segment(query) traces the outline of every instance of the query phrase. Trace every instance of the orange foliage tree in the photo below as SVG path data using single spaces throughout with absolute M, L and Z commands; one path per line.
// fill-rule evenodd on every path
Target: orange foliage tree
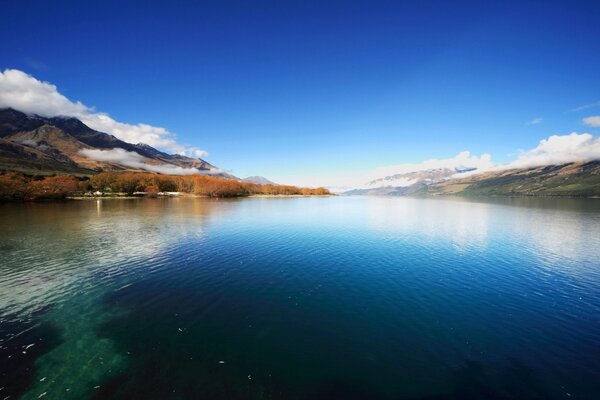
M 328 190 L 324 188 L 311 189 L 285 185 L 262 185 L 230 179 L 221 178 L 199 174 L 183 176 L 172 176 L 149 173 L 127 172 L 104 172 L 92 176 L 87 180 L 79 180 L 73 176 L 65 175 L 42 177 L 32 177 L 14 173 L 8 173 L 0 174 L 0 200 L 60 199 L 75 194 L 91 190 L 103 192 L 125 193 L 129 195 L 140 192 L 150 196 L 155 196 L 160 192 L 181 192 L 210 197 L 239 197 L 253 195 L 326 195 L 330 194 Z
M 324 188 L 311 189 L 285 185 L 262 185 L 234 180 L 209 176 L 200 174 L 183 176 L 174 176 L 145 173 L 121 172 L 123 173 L 105 172 L 93 176 L 90 180 L 90 185 L 94 190 L 120 192 L 131 194 L 137 191 L 155 193 L 157 188 L 162 192 L 176 192 L 190 193 L 202 196 L 213 197 L 239 197 L 258 194 L 269 195 L 326 195 L 330 194 L 328 190 Z
M 24 200 L 47 199 L 61 199 L 73 194 L 79 190 L 79 182 L 76 177 L 64 175 L 36 178 L 14 173 L 7 173 L 0 175 L 0 199 L 5 200 Z

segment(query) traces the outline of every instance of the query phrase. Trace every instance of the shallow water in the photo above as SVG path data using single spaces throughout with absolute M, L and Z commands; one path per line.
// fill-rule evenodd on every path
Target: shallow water
M 594 399 L 600 392 L 600 200 L 500 199 L 483 202 L 460 199 L 340 198 L 263 198 L 235 200 L 180 199 L 96 200 L 56 203 L 0 205 L 0 397 L 35 399 L 169 399 L 320 399 L 573 398 Z

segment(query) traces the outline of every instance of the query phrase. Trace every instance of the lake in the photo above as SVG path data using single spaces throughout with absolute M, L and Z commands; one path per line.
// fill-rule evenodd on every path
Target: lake
M 600 199 L 504 199 L 488 200 L 332 197 L 328 198 L 254 198 L 234 200 L 182 199 L 91 200 L 54 203 L 0 204 L 0 399 L 198 399 L 387 399 L 600 398 Z

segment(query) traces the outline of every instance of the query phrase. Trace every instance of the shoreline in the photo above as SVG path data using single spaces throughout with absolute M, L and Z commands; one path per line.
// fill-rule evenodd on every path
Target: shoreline
M 87 200 L 110 199 L 153 199 L 176 198 L 195 198 L 218 199 L 230 199 L 253 198 L 299 198 L 320 197 L 318 198 L 327 197 L 333 197 L 337 196 L 332 194 L 324 195 L 295 195 L 257 194 L 245 196 L 216 196 L 200 195 L 185 193 L 174 195 L 175 194 L 166 195 L 160 195 L 152 196 L 140 194 L 141 195 L 112 195 L 90 196 L 68 196 L 63 199 L 37 199 L 40 200 Z

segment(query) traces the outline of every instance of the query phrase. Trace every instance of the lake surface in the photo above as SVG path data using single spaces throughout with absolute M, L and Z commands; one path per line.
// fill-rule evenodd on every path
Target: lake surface
M 0 399 L 196 399 L 385 399 L 600 398 L 600 200 L 505 199 L 484 202 L 457 199 L 339 198 L 259 198 L 236 200 L 183 199 L 95 200 L 56 203 L 0 205 Z

